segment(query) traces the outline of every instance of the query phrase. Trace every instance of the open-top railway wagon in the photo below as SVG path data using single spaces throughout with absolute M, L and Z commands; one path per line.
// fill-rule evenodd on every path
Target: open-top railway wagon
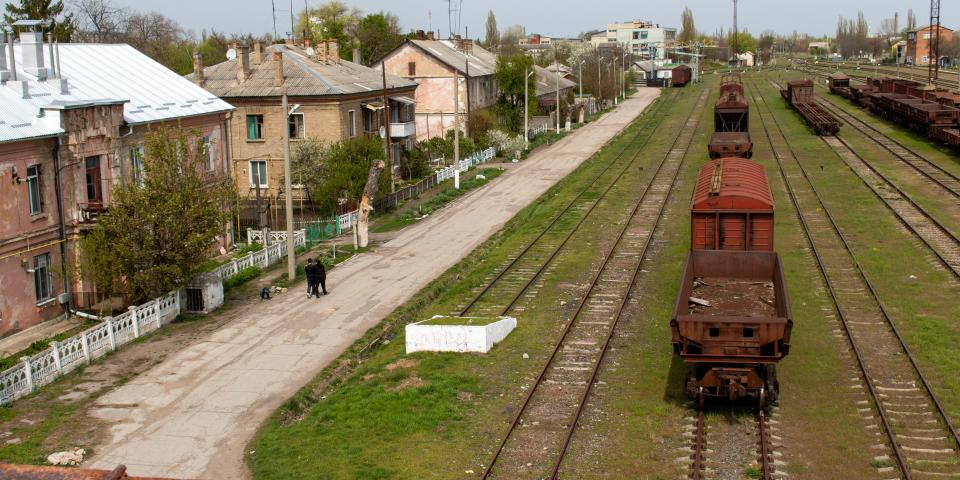
M 788 82 L 786 90 L 781 90 L 781 94 L 790 106 L 800 114 L 817 135 L 836 135 L 841 127 L 839 121 L 815 102 L 814 93 L 814 86 L 812 80 L 795 80 Z
M 780 259 L 773 250 L 773 202 L 765 174 L 761 166 L 749 160 L 737 158 L 727 158 L 709 162 L 700 171 L 692 205 L 692 240 L 671 322 L 672 340 L 675 353 L 690 367 L 684 387 L 685 393 L 700 406 L 709 398 L 741 399 L 754 397 L 762 407 L 778 398 L 779 390 L 775 366 L 789 352 L 792 321 L 787 290 Z

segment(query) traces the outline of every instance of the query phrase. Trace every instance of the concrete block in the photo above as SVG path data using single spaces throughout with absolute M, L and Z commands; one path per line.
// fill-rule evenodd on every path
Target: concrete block
M 436 316 L 431 319 L 407 325 L 405 329 L 407 354 L 421 351 L 442 352 L 473 352 L 486 353 L 497 343 L 501 341 L 516 328 L 517 319 L 512 317 L 499 317 L 495 319 L 459 318 L 453 317 Z

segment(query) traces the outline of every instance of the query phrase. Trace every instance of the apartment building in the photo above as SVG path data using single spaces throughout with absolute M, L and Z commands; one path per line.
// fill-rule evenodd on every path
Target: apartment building
M 934 37 L 934 27 L 927 25 L 907 33 L 906 45 L 904 63 L 912 65 L 928 65 L 932 62 L 929 56 L 929 50 L 931 41 Z M 941 25 L 939 28 L 940 33 L 939 37 L 941 46 L 949 45 L 953 40 L 953 30 Z
M 656 60 L 665 60 L 667 56 L 667 49 L 676 46 L 677 28 L 665 27 L 648 21 L 634 20 L 633 21 L 608 24 L 606 30 L 601 30 L 591 34 L 591 42 L 596 48 L 613 47 L 620 46 L 632 54 L 644 59 L 649 59 L 651 47 L 656 47 Z
M 113 189 L 121 182 L 134 181 L 141 172 L 143 148 L 147 133 L 163 124 L 199 131 L 206 146 L 206 166 L 211 175 L 228 175 L 227 119 L 232 107 L 127 45 L 117 44 L 46 44 L 38 31 L 23 31 L 17 43 L 11 36 L 0 41 L 0 108 L 4 113 L 0 123 L 0 280 L 0 337 L 64 315 L 67 309 L 96 301 L 96 286 L 68 274 L 76 264 L 76 241 L 94 226 L 99 216 L 110 209 Z M 20 21 L 17 26 L 37 29 L 39 22 Z M 224 232 L 223 243 L 229 242 L 229 232 Z

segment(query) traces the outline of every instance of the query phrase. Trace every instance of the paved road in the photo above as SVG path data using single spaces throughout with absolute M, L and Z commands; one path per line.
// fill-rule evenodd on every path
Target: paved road
M 249 309 L 206 339 L 183 349 L 148 371 L 98 400 L 92 408 L 93 416 L 112 422 L 110 443 L 95 448 L 94 467 L 109 468 L 125 463 L 129 474 L 184 478 L 235 479 L 250 477 L 243 461 L 244 449 L 263 421 L 366 331 L 501 228 L 506 221 L 573 170 L 631 122 L 658 94 L 655 89 L 644 89 L 613 112 L 523 162 L 486 188 L 477 190 L 423 222 L 405 230 L 393 240 L 331 271 L 328 282 L 332 294 L 319 300 L 291 293 Z

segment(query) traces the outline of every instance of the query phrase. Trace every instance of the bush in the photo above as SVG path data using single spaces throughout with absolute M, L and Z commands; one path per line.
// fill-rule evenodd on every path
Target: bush
M 524 151 L 525 143 L 521 135 L 515 135 L 499 130 L 492 130 L 487 133 L 488 140 L 491 146 L 495 147 L 506 156 L 512 155 L 515 151 Z
M 238 249 L 235 255 L 236 258 L 240 258 L 250 253 L 254 252 L 258 252 L 263 249 L 263 245 L 258 242 L 254 242 L 242 246 Z
M 488 145 L 487 133 L 496 126 L 496 119 L 492 112 L 486 108 L 482 110 L 475 110 L 471 112 L 467 121 L 469 131 L 476 144 L 483 146 Z
M 259 267 L 251 266 L 241 270 L 235 275 L 229 278 L 222 283 L 225 291 L 244 284 L 261 275 L 262 271 Z

